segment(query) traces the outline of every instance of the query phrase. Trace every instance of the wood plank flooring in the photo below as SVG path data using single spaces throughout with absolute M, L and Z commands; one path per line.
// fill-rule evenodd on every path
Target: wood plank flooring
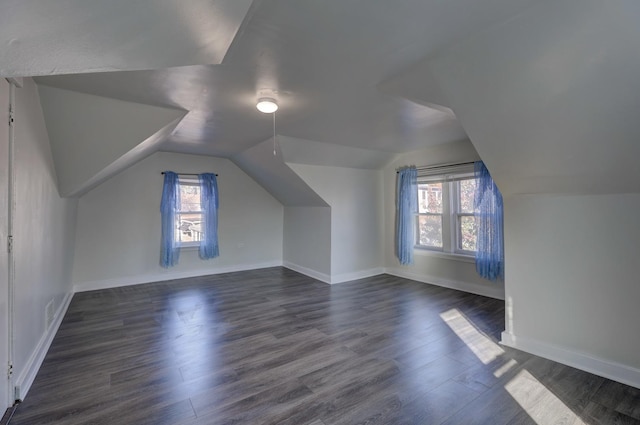
M 296 425 L 385 424 L 640 424 L 640 390 L 496 344 L 504 327 L 504 302 L 385 275 L 331 286 L 281 267 L 259 270 L 81 293 L 75 295 L 29 394 L 13 415 L 11 425 L 42 424 L 292 424 Z

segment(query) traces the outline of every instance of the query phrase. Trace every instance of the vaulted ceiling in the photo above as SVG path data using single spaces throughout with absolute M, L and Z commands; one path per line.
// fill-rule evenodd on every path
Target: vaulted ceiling
M 638 53 L 640 6 L 632 0 L 407 0 L 385 1 L 355 0 L 188 0 L 62 0 L 0 1 L 0 73 L 5 76 L 36 76 L 54 154 L 72 148 L 95 168 L 69 175 L 65 195 L 79 195 L 143 156 L 159 150 L 230 157 L 286 204 L 298 205 L 310 195 L 282 192 L 287 173 L 266 147 L 273 134 L 272 116 L 260 114 L 254 106 L 261 94 L 273 95 L 280 105 L 276 120 L 282 158 L 292 162 L 377 168 L 397 154 L 469 138 L 505 193 L 640 191 L 640 169 L 632 163 L 640 152 L 640 129 L 634 118 L 640 111 L 640 57 Z M 130 104 L 131 117 L 144 116 L 145 126 L 155 123 L 156 131 L 136 127 L 137 118 L 128 121 L 139 142 L 125 141 L 110 151 L 109 164 L 85 158 L 100 150 L 86 133 L 50 128 L 55 120 L 58 127 L 75 126 L 79 108 L 92 98 L 105 108 L 94 108 L 99 117 L 83 117 L 100 131 L 123 122 L 117 101 Z

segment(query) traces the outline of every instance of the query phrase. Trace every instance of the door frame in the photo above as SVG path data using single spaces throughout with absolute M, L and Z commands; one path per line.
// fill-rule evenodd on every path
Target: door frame
M 15 341 L 15 315 L 14 311 L 15 299 L 15 261 L 13 245 L 15 208 L 15 112 L 16 108 L 15 89 L 22 87 L 22 78 L 6 78 L 9 88 L 8 119 L 7 187 L 0 190 L 6 190 L 7 202 L 7 240 L 0 242 L 7 254 L 7 273 L 6 277 L 7 283 L 7 330 L 6 352 L 7 364 L 0 366 L 6 370 L 6 396 L 4 400 L 0 400 L 6 407 L 11 407 L 16 400 L 15 393 L 15 377 L 12 369 L 13 365 Z

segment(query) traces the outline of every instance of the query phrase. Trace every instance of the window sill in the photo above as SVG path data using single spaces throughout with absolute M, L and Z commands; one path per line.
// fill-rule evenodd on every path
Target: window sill
M 190 251 L 195 250 L 199 250 L 199 243 L 194 243 L 196 244 L 183 244 L 179 246 L 180 250 Z
M 421 256 L 433 257 L 462 262 L 475 264 L 475 258 L 472 256 L 461 254 L 438 251 L 414 247 L 414 253 Z

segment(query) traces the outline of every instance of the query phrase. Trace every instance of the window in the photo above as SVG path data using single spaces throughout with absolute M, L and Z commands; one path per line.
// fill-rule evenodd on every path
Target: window
M 438 248 L 443 248 L 443 214 L 442 191 L 443 182 L 434 182 L 430 183 L 418 183 L 419 200 L 418 211 L 418 234 L 416 240 L 418 245 L 427 247 Z
M 202 238 L 203 231 L 201 226 L 202 224 L 203 211 L 201 203 L 201 190 L 199 182 L 195 180 L 181 178 L 179 181 L 179 193 L 180 208 L 176 213 L 176 223 L 177 229 L 174 234 L 175 239 L 178 244 L 183 247 L 192 246 L 198 246 Z
M 476 182 L 475 178 L 468 178 L 454 183 L 456 191 L 456 219 L 457 250 L 464 252 L 476 252 L 477 227 L 476 219 L 474 216 L 474 198 L 476 187 Z
M 477 225 L 473 213 L 474 207 L 475 179 L 472 172 L 459 172 L 461 173 L 420 176 L 418 178 L 418 213 L 416 219 L 416 247 L 420 248 L 467 255 L 473 255 L 476 249 Z
M 220 256 L 218 241 L 218 216 L 219 200 L 216 173 L 202 173 L 197 175 L 198 180 L 192 179 L 179 179 L 178 174 L 171 171 L 165 171 L 160 209 L 161 215 L 161 238 L 160 265 L 165 268 L 172 267 L 178 264 L 180 255 L 180 248 L 188 246 L 198 246 L 200 258 L 206 260 Z

